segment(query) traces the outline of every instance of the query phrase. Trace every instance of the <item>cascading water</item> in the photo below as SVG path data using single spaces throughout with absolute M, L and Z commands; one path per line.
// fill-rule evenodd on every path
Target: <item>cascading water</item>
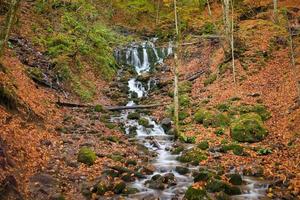
M 130 129 L 135 126 L 136 132 L 136 139 L 142 144 L 157 155 L 151 164 L 155 167 L 155 172 L 144 179 L 132 183 L 132 187 L 139 189 L 139 193 L 130 196 L 126 199 L 148 199 L 171 200 L 182 199 L 186 190 L 193 182 L 192 171 L 198 169 L 189 166 L 189 173 L 185 175 L 181 175 L 175 171 L 175 167 L 186 167 L 186 165 L 181 163 L 176 160 L 177 156 L 172 154 L 169 150 L 174 144 L 174 137 L 166 134 L 162 127 L 153 120 L 151 116 L 143 115 L 142 117 L 148 121 L 149 126 L 145 127 L 139 124 L 137 120 L 128 119 L 128 115 L 134 111 L 122 111 L 121 116 L 113 118 L 114 121 L 118 121 L 124 124 L 126 133 L 130 135 Z M 167 48 L 156 48 L 154 44 L 150 40 L 139 45 L 134 44 L 125 49 L 121 50 L 115 52 L 115 56 L 118 62 L 118 63 L 133 66 L 138 75 L 142 75 L 149 72 L 156 64 L 162 64 L 165 58 L 172 54 L 172 46 L 171 42 Z M 244 194 L 232 197 L 232 199 L 243 200 L 249 199 L 250 200 L 261 199 L 264 195 L 267 188 L 267 184 L 245 176 L 243 180 L 245 183 L 241 188 Z M 136 77 L 132 77 L 128 82 L 129 92 L 130 90 L 129 98 L 132 98 L 132 93 L 136 93 L 138 98 L 146 97 L 154 81 L 150 79 L 145 87 Z M 163 188 L 157 188 L 149 187 L 148 181 L 157 175 L 174 177 L 175 182 Z M 135 105 L 135 101 L 128 101 L 127 106 Z M 187 148 L 191 148 L 193 146 L 187 146 Z

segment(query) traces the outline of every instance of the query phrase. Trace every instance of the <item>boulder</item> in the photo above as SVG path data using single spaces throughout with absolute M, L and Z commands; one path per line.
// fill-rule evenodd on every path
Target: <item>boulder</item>
M 172 120 L 169 118 L 165 118 L 161 121 L 161 125 L 165 132 L 166 132 L 172 128 Z

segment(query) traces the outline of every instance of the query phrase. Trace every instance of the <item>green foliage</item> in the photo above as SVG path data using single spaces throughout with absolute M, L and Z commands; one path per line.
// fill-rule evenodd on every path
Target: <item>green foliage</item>
M 78 155 L 78 162 L 80 162 L 91 166 L 92 165 L 93 165 L 97 157 L 94 151 L 87 147 L 82 147 L 79 152 Z
M 196 146 L 202 150 L 205 150 L 209 148 L 209 145 L 208 141 L 202 141 Z
M 204 86 L 207 86 L 211 84 L 217 79 L 217 75 L 216 74 L 213 74 L 209 75 L 209 77 L 205 80 L 204 81 Z
M 186 137 L 185 142 L 190 144 L 194 144 L 196 141 L 196 137 L 192 136 L 188 137 Z
M 206 22 L 201 28 L 201 32 L 200 30 L 201 34 L 207 35 L 212 34 L 214 34 L 216 31 L 216 29 L 213 23 L 209 22 Z
M 178 115 L 179 119 L 180 120 L 184 120 L 190 115 L 185 111 L 179 111 Z
M 257 142 L 263 140 L 267 135 L 267 131 L 264 126 L 261 117 L 257 114 L 253 113 L 250 113 L 242 115 L 241 114 L 240 118 L 235 120 L 231 125 L 231 135 L 234 140 L 241 142 Z
M 32 68 L 27 68 L 26 71 L 30 78 L 39 80 L 43 80 L 44 76 L 43 78 L 43 73 L 41 69 L 36 67 L 30 67 Z

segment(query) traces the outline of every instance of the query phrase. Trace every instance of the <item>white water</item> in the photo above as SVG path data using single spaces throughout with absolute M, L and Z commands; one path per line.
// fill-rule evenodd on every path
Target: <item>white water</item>
M 176 160 L 177 155 L 172 155 L 170 151 L 165 150 L 171 148 L 174 143 L 173 136 L 167 135 L 165 133 L 161 126 L 154 121 L 150 116 L 144 115 L 142 117 L 147 119 L 152 128 L 146 128 L 138 124 L 137 120 L 129 120 L 127 117 L 130 112 L 135 112 L 131 110 L 132 111 L 123 111 L 119 117 L 114 119 L 120 121 L 125 124 L 125 130 L 128 135 L 130 127 L 136 127 L 136 139 L 142 144 L 150 150 L 155 152 L 158 156 L 151 163 L 155 168 L 154 174 L 146 177 L 146 179 L 136 180 L 131 186 L 140 190 L 140 192 L 134 195 L 129 196 L 127 199 L 157 199 L 161 200 L 182 199 L 186 190 L 193 182 L 193 178 L 191 174 L 192 170 L 198 170 L 198 168 L 189 166 L 191 172 L 185 176 L 178 174 L 175 170 L 176 166 L 186 166 L 185 164 L 181 163 Z M 158 64 L 162 64 L 165 58 L 173 53 L 172 44 L 171 42 L 167 48 L 157 49 L 153 43 L 148 41 L 143 43 L 140 45 L 133 45 L 126 49 L 125 53 L 119 52 L 116 53 L 117 60 L 119 61 L 133 66 L 138 75 L 145 73 L 150 71 L 152 67 Z M 243 181 L 247 183 L 240 187 L 244 193 L 241 195 L 233 196 L 232 199 L 239 200 L 258 200 L 265 196 L 265 192 L 268 186 L 267 184 L 252 178 L 244 177 Z M 145 182 L 155 175 L 158 174 L 164 175 L 170 172 L 174 174 L 176 179 L 176 186 L 171 186 L 163 190 L 156 190 L 145 187 Z M 136 93 L 138 98 L 146 97 L 151 87 L 151 80 L 147 83 L 147 88 L 133 77 L 128 82 L 129 91 Z M 150 58 L 148 54 L 150 48 L 156 59 Z M 128 101 L 127 106 L 135 105 L 134 101 Z M 153 146 L 153 141 L 157 142 Z M 142 54 L 139 54 L 139 49 Z M 157 52 L 160 51 L 161 55 Z

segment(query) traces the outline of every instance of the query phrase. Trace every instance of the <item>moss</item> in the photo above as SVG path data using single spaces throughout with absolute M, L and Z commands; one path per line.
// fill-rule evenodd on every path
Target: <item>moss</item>
M 211 84 L 217 79 L 217 75 L 216 74 L 213 74 L 209 75 L 209 77 L 205 80 L 204 81 L 204 86 L 207 86 Z
M 193 136 L 188 136 L 190 137 L 186 137 L 184 142 L 186 143 L 193 144 L 196 142 L 196 138 Z
M 202 150 L 205 150 L 209 148 L 209 144 L 208 141 L 203 141 L 201 142 L 196 146 Z
M 183 146 L 179 146 L 171 150 L 171 153 L 174 154 L 180 154 L 184 149 L 184 147 Z
M 127 160 L 126 163 L 128 165 L 136 166 L 137 165 L 137 161 L 135 160 Z
M 99 104 L 95 106 L 94 109 L 95 112 L 102 112 L 104 110 L 102 105 L 99 105 Z
M 271 116 L 270 111 L 269 113 L 267 109 L 264 105 L 260 104 L 255 104 L 257 105 L 243 105 L 237 108 L 240 113 L 240 114 L 244 114 L 253 112 L 259 115 L 263 121 L 264 121 L 270 118 Z
M 189 163 L 191 163 L 195 165 L 199 164 L 200 161 L 208 159 L 207 158 L 207 157 L 201 150 L 197 148 L 193 148 L 193 149 L 188 150 L 182 153 L 182 155 L 177 158 L 180 162 Z
M 230 104 L 226 103 L 222 103 L 220 104 L 219 104 L 215 107 L 221 112 L 229 111 L 230 109 Z
M 224 192 L 229 195 L 238 195 L 242 194 L 241 189 L 235 186 L 232 186 L 228 184 L 225 184 L 224 188 Z
M 209 118 L 212 114 L 208 111 L 204 109 L 200 109 L 194 114 L 194 118 L 195 122 L 199 123 L 203 123 L 205 119 Z
M 209 22 L 206 22 L 201 28 L 201 34 L 207 35 L 208 34 L 214 34 L 216 31 L 216 29 L 213 23 Z
M 183 94 L 190 93 L 192 90 L 192 83 L 189 81 L 184 81 L 180 83 L 178 87 L 179 94 Z
M 123 194 L 127 195 L 134 194 L 138 193 L 139 191 L 137 188 L 127 187 L 123 190 Z
M 26 71 L 29 77 L 33 79 L 35 79 L 41 81 L 45 78 L 44 77 L 43 73 L 41 69 L 36 67 L 29 67 L 31 68 L 27 68 Z
M 80 162 L 91 166 L 92 165 L 93 165 L 96 160 L 97 157 L 94 151 L 87 147 L 82 147 L 79 152 L 78 155 L 78 162 Z
M 185 111 L 179 111 L 178 115 L 179 119 L 180 120 L 184 120 L 190 115 Z
M 237 145 L 234 149 L 233 147 L 233 153 L 236 155 L 240 156 L 244 155 L 244 148 L 241 146 Z
M 150 126 L 149 125 L 149 120 L 145 118 L 140 118 L 138 121 L 139 125 L 146 127 Z
M 115 185 L 113 189 L 114 193 L 117 194 L 121 194 L 124 190 L 126 187 L 126 186 L 125 182 L 121 181 Z
M 235 140 L 241 142 L 257 142 L 263 140 L 267 135 L 267 131 L 264 126 L 262 120 L 260 116 L 254 113 L 250 113 L 242 115 L 241 114 L 240 118 L 235 120 L 231 125 L 231 137 Z
M 212 127 L 225 127 L 229 126 L 230 122 L 230 117 L 229 119 L 228 115 L 222 113 L 218 113 L 215 115 L 214 116 L 211 123 Z
M 184 94 L 185 95 L 179 95 L 179 105 L 183 107 L 186 107 L 190 105 L 190 100 L 188 95 Z
M 10 89 L 6 86 L 5 86 L 0 83 L 0 104 L 9 110 L 13 111 L 17 111 L 17 108 L 19 104 L 19 99 L 18 101 L 17 96 L 14 91 Z
M 241 146 L 237 144 L 231 143 L 233 144 L 223 145 L 222 144 L 221 151 L 226 153 L 228 151 L 232 150 L 235 155 L 244 155 L 244 148 Z
M 272 150 L 268 148 L 262 148 L 257 151 L 258 155 L 267 155 L 272 153 Z
M 218 179 L 211 178 L 207 183 L 206 187 L 207 191 L 214 193 L 215 192 L 219 192 L 224 190 L 226 184 L 222 180 L 218 180 Z
M 218 136 L 224 135 L 225 131 L 224 128 L 219 128 L 215 130 L 214 133 Z
M 194 182 L 205 181 L 206 181 L 215 176 L 216 175 L 212 172 L 208 170 L 202 169 L 194 178 Z
M 128 119 L 133 120 L 138 120 L 140 118 L 140 114 L 136 112 L 131 112 L 133 113 L 129 113 L 127 117 Z
M 108 136 L 106 139 L 109 141 L 116 143 L 120 142 L 119 141 L 118 137 L 116 136 Z
M 243 181 L 241 175 L 239 174 L 231 174 L 230 177 L 229 182 L 234 185 L 241 185 Z
M 184 199 L 189 200 L 208 200 L 210 199 L 207 194 L 206 190 L 202 189 L 196 189 L 191 186 L 187 189 L 187 190 L 184 196 Z

